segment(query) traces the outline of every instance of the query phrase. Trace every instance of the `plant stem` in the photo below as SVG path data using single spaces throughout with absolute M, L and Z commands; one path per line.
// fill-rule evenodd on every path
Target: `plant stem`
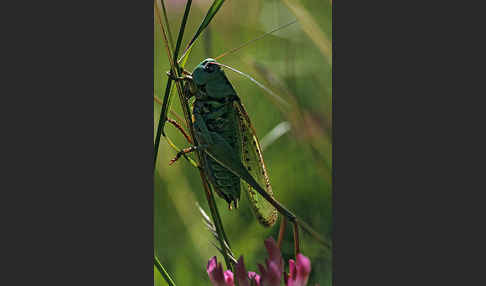
M 177 40 L 176 47 L 174 51 L 174 56 L 172 57 L 170 50 L 171 50 L 164 27 L 160 18 L 160 14 L 158 10 L 158 7 L 154 1 L 154 4 L 157 18 L 159 21 L 165 41 L 172 72 L 179 76 L 180 76 L 180 69 L 177 62 L 177 58 L 181 44 L 190 9 L 192 0 L 188 0 L 182 21 Z M 164 98 L 161 114 L 160 114 L 156 137 L 154 147 L 154 172 L 155 170 L 155 164 L 157 159 L 160 142 L 160 138 L 163 133 L 164 126 L 167 119 L 167 111 L 169 107 L 170 99 L 170 95 L 172 80 L 171 78 L 168 78 Z M 181 87 L 179 83 L 176 83 L 179 93 L 182 93 Z
M 182 21 L 173 56 L 171 53 L 171 49 L 158 9 L 158 7 L 154 1 L 155 10 L 157 11 L 156 15 L 162 30 L 172 74 L 180 78 L 181 70 L 177 61 L 178 56 L 192 0 L 188 0 Z M 210 187 L 204 171 L 199 168 L 202 183 L 206 193 L 206 197 L 208 202 L 218 235 L 218 239 L 221 245 L 221 249 L 226 250 L 226 244 L 229 248 L 230 245 L 223 228 L 222 222 L 214 199 L 214 195 Z M 155 148 L 154 161 L 154 172 L 160 141 L 161 134 L 164 134 L 164 126 L 167 119 L 167 114 L 170 104 L 170 96 L 172 80 L 170 77 L 167 82 L 162 109 L 160 116 L 159 121 L 154 148 Z M 180 81 L 176 81 L 176 86 L 186 122 L 189 127 L 192 142 L 195 142 L 194 138 L 195 138 L 189 107 L 184 95 Z M 233 269 L 232 261 L 225 250 L 223 254 L 228 269 Z M 199 150 L 197 153 L 198 161 L 202 163 L 202 154 Z M 224 1 L 220 1 L 218 8 L 213 12 L 213 16 Z M 212 16 L 208 19 L 208 23 L 212 17 Z
M 294 243 L 294 257 L 297 258 L 297 254 L 300 253 L 300 249 L 299 236 L 298 227 L 296 223 L 293 224 Z
M 227 269 L 233 270 L 233 264 L 231 259 L 226 252 L 225 241 L 229 248 L 231 249 L 229 242 L 226 236 L 218 210 L 215 202 L 213 193 L 202 170 L 200 170 L 200 174 L 203 184 L 205 191 L 207 201 L 210 208 L 211 215 L 214 221 L 214 224 L 216 228 L 216 232 L 218 233 L 218 241 L 220 242 L 221 248 Z
M 164 0 L 160 0 L 162 5 L 162 10 L 164 17 L 165 24 L 167 28 L 169 44 L 172 49 L 175 48 L 171 45 L 173 45 L 173 39 L 171 31 L 169 25 L 167 15 L 167 11 L 164 2 Z
M 167 282 L 169 286 L 176 286 L 172 279 L 166 270 L 155 255 L 154 253 L 154 264 L 161 274 L 166 282 Z
M 177 42 L 176 41 L 176 46 L 174 52 L 173 63 L 174 61 L 174 66 L 178 67 L 177 60 L 181 43 L 182 41 L 185 28 L 187 22 L 188 16 L 192 2 L 192 0 L 188 0 L 186 4 L 186 6 L 179 32 Z M 177 75 L 180 76 L 179 70 L 177 70 Z
M 283 238 L 285 231 L 287 219 L 286 217 L 282 217 L 281 221 L 280 222 L 279 233 L 278 235 L 277 246 L 280 250 L 281 249 L 281 245 L 283 240 Z

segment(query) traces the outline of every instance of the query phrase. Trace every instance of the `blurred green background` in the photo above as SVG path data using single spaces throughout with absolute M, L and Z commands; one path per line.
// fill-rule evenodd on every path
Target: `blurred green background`
M 291 103 L 292 108 L 284 109 L 260 88 L 248 79 L 228 70 L 224 70 L 246 107 L 261 143 L 266 142 L 265 136 L 282 122 L 287 122 L 291 129 L 266 147 L 264 151 L 264 158 L 276 198 L 311 225 L 329 241 L 332 236 L 332 189 L 331 184 L 332 170 L 331 121 L 332 115 L 330 45 L 332 37 L 332 4 L 328 1 L 309 1 L 252 0 L 248 1 L 226 1 L 214 18 L 208 28 L 197 41 L 186 65 L 186 69 L 191 70 L 206 57 L 215 57 L 290 21 L 298 19 L 297 23 L 255 42 L 233 54 L 226 56 L 219 61 L 251 76 Z M 162 137 L 154 177 L 154 245 L 155 253 L 178 285 L 211 285 L 206 272 L 206 265 L 209 258 L 215 255 L 224 265 L 224 260 L 211 242 L 217 243 L 205 226 L 196 206 L 197 201 L 209 215 L 209 211 L 198 171 L 183 158 L 170 167 L 168 163 L 176 154 Z M 263 243 L 264 239 L 270 236 L 277 238 L 279 222 L 271 228 L 263 228 L 253 216 L 246 199 L 242 197 L 240 209 L 229 211 L 225 202 L 217 196 L 217 202 L 224 226 L 236 257 L 244 254 L 246 267 L 250 271 L 257 271 L 257 263 L 263 263 L 267 255 Z M 332 264 L 325 251 L 308 235 L 301 232 L 301 252 L 312 260 L 312 271 L 309 284 L 331 285 Z M 167 80 L 168 61 L 159 24 L 154 17 L 154 91 L 157 98 L 163 97 Z M 183 42 L 183 48 L 196 31 L 212 1 L 204 0 L 194 0 L 189 17 Z M 174 39 L 177 35 L 186 1 L 166 1 L 170 26 Z M 293 257 L 293 245 L 292 234 L 288 225 L 282 249 L 287 270 L 288 259 Z M 167 123 L 166 128 L 169 137 L 180 147 L 187 147 L 188 143 L 174 127 Z M 161 105 L 154 101 L 154 134 L 156 134 Z M 174 95 L 171 109 L 182 115 L 178 96 Z M 156 285 L 165 285 L 158 272 L 154 269 Z

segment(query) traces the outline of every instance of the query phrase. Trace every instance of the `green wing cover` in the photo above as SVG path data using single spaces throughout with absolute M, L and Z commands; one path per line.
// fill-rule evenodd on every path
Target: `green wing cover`
M 242 154 L 241 161 L 253 178 L 257 181 L 259 185 L 264 187 L 266 193 L 273 197 L 273 193 L 262 155 L 261 148 L 255 132 L 247 113 L 240 101 L 235 101 L 234 104 L 235 108 L 238 112 L 242 146 L 241 153 Z M 242 187 L 247 195 L 252 209 L 259 222 L 265 226 L 271 226 L 275 224 L 278 216 L 277 210 L 264 198 L 242 179 Z

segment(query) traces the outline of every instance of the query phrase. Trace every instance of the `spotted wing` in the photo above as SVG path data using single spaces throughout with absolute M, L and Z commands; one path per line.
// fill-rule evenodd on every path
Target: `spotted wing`
M 273 193 L 264 162 L 260 145 L 253 127 L 246 111 L 240 101 L 235 101 L 234 104 L 235 108 L 238 112 L 242 147 L 242 162 L 252 176 L 265 191 L 273 197 Z M 276 221 L 278 216 L 277 211 L 271 204 L 242 179 L 243 188 L 246 192 L 248 198 L 252 209 L 259 222 L 265 226 L 272 226 Z

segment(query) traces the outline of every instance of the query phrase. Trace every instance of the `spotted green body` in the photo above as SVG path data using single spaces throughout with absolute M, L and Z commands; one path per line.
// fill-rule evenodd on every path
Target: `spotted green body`
M 272 190 L 263 160 L 261 149 L 247 113 L 234 89 L 221 68 L 211 59 L 206 59 L 198 65 L 192 73 L 191 94 L 196 97 L 193 107 L 193 121 L 196 144 L 206 151 L 202 153 L 202 166 L 218 195 L 227 201 L 231 208 L 232 203 L 237 208 L 242 186 L 246 193 L 253 211 L 260 223 L 266 226 L 270 226 L 274 224 L 277 218 L 277 210 L 253 189 L 258 188 L 273 197 Z
M 237 156 L 241 156 L 241 137 L 239 128 L 237 128 L 238 124 L 238 115 L 236 110 L 233 106 L 233 100 L 236 94 L 234 93 L 220 99 L 222 100 L 216 100 L 213 98 L 196 99 L 193 106 L 194 125 L 197 143 L 200 145 L 219 144 L 229 145 L 229 146 Z M 203 168 L 206 172 L 217 193 L 229 203 L 233 202 L 236 208 L 240 195 L 240 178 L 218 163 L 205 152 L 202 154 L 203 160 Z

